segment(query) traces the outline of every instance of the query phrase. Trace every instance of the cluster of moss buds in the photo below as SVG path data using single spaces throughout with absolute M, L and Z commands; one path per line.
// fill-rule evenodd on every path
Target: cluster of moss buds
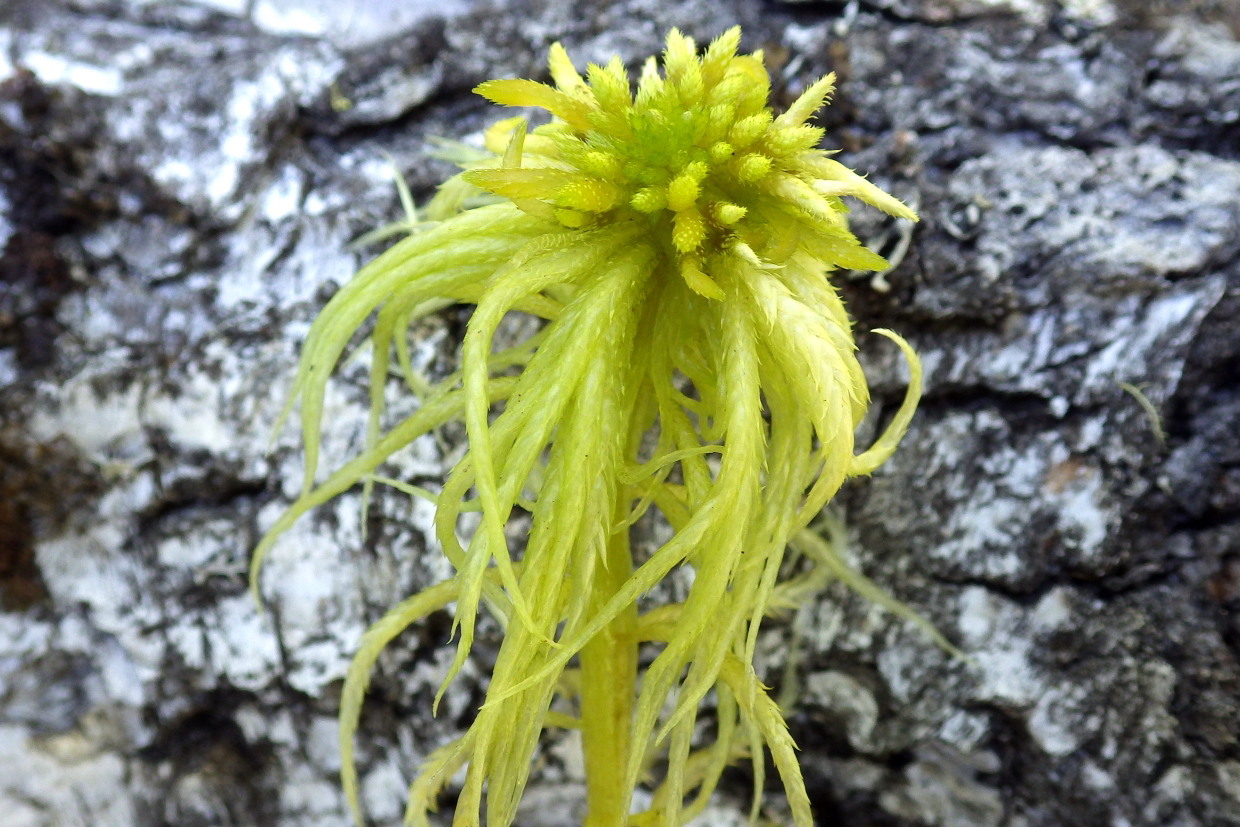
M 724 293 L 709 274 L 709 258 L 729 252 L 756 262 L 782 263 L 800 245 L 831 264 L 854 269 L 882 269 L 886 262 L 859 244 L 848 229 L 840 196 L 855 196 L 898 217 L 917 220 L 914 212 L 819 149 L 824 130 L 806 123 L 834 91 L 834 74 L 811 84 L 783 114 L 774 116 L 768 104 L 771 83 L 760 54 L 736 56 L 740 29 L 733 28 L 711 44 L 699 60 L 693 40 L 673 30 L 668 39 L 661 74 L 654 56 L 646 60 L 634 95 L 624 65 L 615 58 L 606 67 L 592 66 L 583 80 L 559 43 L 552 47 L 549 66 L 555 86 L 520 79 L 487 81 L 475 91 L 498 104 L 545 108 L 556 120 L 527 137 L 524 118 L 500 122 L 488 133 L 488 147 L 502 157 L 502 167 L 467 172 L 465 180 L 509 200 L 519 209 L 570 228 L 583 228 L 642 217 L 689 287 L 702 296 L 720 300 Z

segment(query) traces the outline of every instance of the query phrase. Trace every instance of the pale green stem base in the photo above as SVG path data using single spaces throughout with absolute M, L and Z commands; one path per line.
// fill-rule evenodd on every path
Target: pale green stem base
M 587 812 L 585 827 L 626 827 L 631 791 L 626 788 L 625 777 L 630 755 L 633 707 L 637 676 L 636 605 L 631 605 L 583 647 L 580 653 L 581 674 L 580 693 L 582 735 L 586 774 Z M 632 570 L 628 531 L 620 530 L 611 536 L 606 549 L 606 556 L 594 579 L 591 607 L 602 607 L 627 580 Z

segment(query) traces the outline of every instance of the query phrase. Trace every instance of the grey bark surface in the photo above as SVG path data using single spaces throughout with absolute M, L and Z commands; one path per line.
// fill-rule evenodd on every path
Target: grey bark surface
M 734 22 L 745 26 L 745 48 L 765 48 L 783 103 L 828 69 L 840 74 L 840 89 L 823 122 L 840 158 L 918 208 L 923 216 L 898 267 L 880 279 L 840 276 L 880 409 L 892 410 L 903 388 L 895 349 L 864 331 L 889 326 L 912 340 L 927 366 L 925 402 L 900 452 L 871 479 L 852 483 L 838 499 L 854 564 L 938 626 L 970 659 L 953 659 L 918 630 L 836 584 L 767 631 L 759 673 L 792 701 L 786 711 L 822 825 L 1240 825 L 1240 41 L 1240 16 L 1229 2 L 1182 4 L 1112 0 L 873 0 L 843 3 L 639 0 L 587 3 L 212 1 L 185 3 L 8 0 L 0 19 L 0 825 L 345 825 L 334 724 L 342 676 L 361 631 L 397 600 L 448 573 L 428 538 L 430 508 L 381 490 L 363 532 L 355 492 L 307 516 L 276 549 L 264 576 L 265 614 L 245 592 L 249 549 L 300 487 L 300 448 L 292 427 L 269 442 L 309 319 L 373 250 L 350 250 L 350 239 L 400 216 L 384 153 L 392 155 L 421 199 L 452 169 L 429 157 L 434 137 L 473 138 L 497 113 L 468 90 L 490 76 L 541 76 L 548 44 L 562 39 L 578 63 L 653 54 L 673 24 L 704 42 Z M 406 785 L 421 757 L 460 731 L 481 699 L 498 630 L 482 628 L 477 652 L 433 719 L 429 703 L 451 657 L 446 616 L 407 633 L 381 660 L 358 736 L 365 805 L 375 824 L 398 824 Z M 580 762 L 571 739 L 550 735 L 533 774 L 522 826 L 559 827 L 581 823 Z M 354 360 L 330 387 L 326 461 L 344 459 L 365 434 L 365 371 Z M 460 432 L 411 445 L 392 473 L 434 483 L 463 448 Z M 417 359 L 433 375 L 451 370 L 465 315 L 451 310 L 424 324 Z M 743 824 L 750 781 L 740 767 L 701 824 Z M 857 232 L 886 254 L 900 248 L 902 228 L 858 210 Z M 1138 388 L 1162 419 L 1160 427 L 1124 384 Z M 779 788 L 770 786 L 767 814 L 779 824 Z

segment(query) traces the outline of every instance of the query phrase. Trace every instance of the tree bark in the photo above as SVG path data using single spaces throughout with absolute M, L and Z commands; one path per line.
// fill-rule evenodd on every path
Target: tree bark
M 430 538 L 430 508 L 379 490 L 363 528 L 355 492 L 307 516 L 274 550 L 263 578 L 264 614 L 245 591 L 249 550 L 300 487 L 300 444 L 291 426 L 270 440 L 309 319 L 375 248 L 350 249 L 349 240 L 400 217 L 385 152 L 423 200 L 453 168 L 432 156 L 435 138 L 474 138 L 497 112 L 468 90 L 490 76 L 542 76 L 546 47 L 559 38 L 579 63 L 655 54 L 672 24 L 703 41 L 740 22 L 746 49 L 764 48 L 785 104 L 821 73 L 837 71 L 840 91 L 820 121 L 845 161 L 921 211 L 912 233 L 869 210 L 852 217 L 859 236 L 900 264 L 884 276 L 839 274 L 881 413 L 898 404 L 904 379 L 896 348 L 864 331 L 889 326 L 916 344 L 927 371 L 923 408 L 893 461 L 837 498 L 856 566 L 927 617 L 970 657 L 953 659 L 916 628 L 836 584 L 766 632 L 759 673 L 791 702 L 786 712 L 822 825 L 1240 825 L 1240 218 L 1240 15 L 1224 0 L 1167 7 L 1153 0 L 868 0 L 843 4 L 713 0 L 321 4 L 310 0 L 149 2 L 8 0 L 0 14 L 0 823 L 7 825 L 344 825 L 348 816 L 338 783 L 335 718 L 343 672 L 364 628 L 404 596 L 446 576 Z M 476 653 L 433 719 L 429 703 L 451 658 L 447 616 L 404 635 L 381 660 L 358 735 L 363 801 L 376 824 L 398 824 L 408 779 L 423 756 L 461 731 L 480 701 L 499 630 L 482 624 Z M 522 826 L 567 827 L 585 815 L 579 743 L 550 734 L 532 776 Z M 351 361 L 330 388 L 325 462 L 340 462 L 365 439 L 365 367 Z M 421 325 L 416 361 L 432 375 L 452 371 L 463 316 L 451 309 Z M 464 438 L 460 431 L 413 444 L 390 473 L 433 485 Z M 750 782 L 740 768 L 702 824 L 744 824 Z M 768 790 L 766 812 L 779 822 L 780 791 Z M 394 393 L 394 414 L 414 403 Z

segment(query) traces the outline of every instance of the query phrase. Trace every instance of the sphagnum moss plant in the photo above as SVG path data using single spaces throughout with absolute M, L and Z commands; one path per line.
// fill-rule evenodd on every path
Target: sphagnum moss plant
M 853 432 L 867 409 L 868 391 L 845 310 L 826 273 L 835 268 L 882 269 L 887 262 L 862 246 L 847 227 L 842 196 L 855 197 L 895 216 L 915 220 L 915 213 L 818 149 L 824 130 L 806 123 L 833 90 L 831 75 L 814 82 L 782 115 L 768 108 L 770 81 L 760 53 L 737 55 L 740 31 L 732 28 L 698 56 L 694 42 L 673 29 L 662 58 L 644 64 L 635 92 L 619 59 L 579 75 L 560 44 L 549 53 L 553 85 L 517 79 L 488 81 L 475 91 L 495 103 L 549 111 L 551 122 L 528 131 L 521 117 L 499 122 L 486 135 L 487 149 L 444 184 L 421 225 L 362 270 L 329 303 L 310 329 L 296 378 L 306 458 L 304 490 L 253 555 L 253 575 L 277 536 L 305 512 L 358 483 L 373 484 L 378 466 L 413 440 L 452 420 L 464 420 L 470 445 L 437 494 L 386 481 L 437 503 L 436 534 L 456 576 L 406 599 L 366 632 L 344 686 L 340 733 L 346 795 L 361 824 L 352 742 L 367 681 L 380 650 L 413 622 L 454 603 L 458 647 L 440 696 L 469 655 L 481 606 L 506 629 L 484 703 L 465 735 L 428 755 L 410 789 L 405 823 L 423 826 L 440 790 L 466 767 L 453 825 L 511 825 L 541 732 L 551 725 L 581 729 L 589 827 L 681 825 L 702 810 L 727 765 L 749 755 L 761 790 L 764 747 L 775 760 L 797 827 L 812 825 L 809 803 L 783 718 L 752 668 L 761 620 L 801 592 L 777 581 L 786 552 L 848 477 L 870 473 L 892 453 L 917 405 L 921 373 L 909 345 L 887 330 L 910 361 L 912 378 L 905 400 L 881 438 L 858 455 Z M 315 483 L 325 383 L 357 329 L 377 310 L 373 333 L 371 438 L 369 446 L 320 484 Z M 472 304 L 459 373 L 430 386 L 409 365 L 410 322 L 454 302 Z M 378 427 L 393 348 L 399 370 L 422 405 L 386 432 Z M 637 566 L 630 551 L 630 527 L 653 508 L 672 536 Z M 685 602 L 638 611 L 638 599 L 679 566 L 694 572 Z M 497 326 L 514 310 L 546 319 L 539 331 L 514 347 L 492 352 Z M 666 768 L 645 812 L 632 813 L 634 792 L 664 755 Z M 511 548 L 504 528 L 517 507 L 530 511 L 531 526 L 522 550 Z M 715 690 L 715 741 L 703 744 L 697 721 L 699 703 Z M 457 538 L 458 520 L 468 510 L 481 510 L 481 523 L 466 542 Z M 652 643 L 658 653 L 639 679 L 638 646 Z M 549 709 L 557 695 L 572 695 L 578 717 Z

